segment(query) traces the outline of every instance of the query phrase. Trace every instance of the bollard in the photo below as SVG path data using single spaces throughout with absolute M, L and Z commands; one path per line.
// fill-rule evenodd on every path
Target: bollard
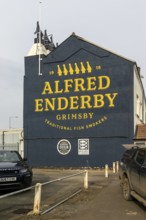
M 116 161 L 116 171 L 118 174 L 119 170 L 119 161 Z
M 106 163 L 105 168 L 105 177 L 108 178 L 108 165 Z
M 35 187 L 35 192 L 34 201 L 33 214 L 38 215 L 40 214 L 40 210 L 41 196 L 41 191 L 42 185 L 39 183 L 37 183 Z
M 85 170 L 84 179 L 84 189 L 88 189 L 88 172 L 89 171 Z
M 113 162 L 113 173 L 116 173 L 116 164 L 117 163 Z

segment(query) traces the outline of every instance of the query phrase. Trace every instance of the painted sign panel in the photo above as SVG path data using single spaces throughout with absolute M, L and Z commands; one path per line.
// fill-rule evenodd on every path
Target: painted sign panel
M 70 36 L 67 40 L 49 54 L 41 58 L 41 71 L 42 75 L 38 75 L 38 56 L 26 57 L 25 62 L 24 91 L 24 126 L 25 154 L 31 164 L 38 166 L 82 166 L 103 166 L 112 162 L 120 159 L 123 151 L 122 144 L 132 142 L 134 133 L 133 128 L 133 63 L 121 57 L 85 41 L 75 36 Z
M 37 71 L 25 77 L 25 94 L 27 105 L 25 108 L 25 115 L 28 120 L 25 120 L 25 126 L 28 128 L 25 134 L 27 138 L 43 138 L 48 137 L 52 138 L 59 137 L 57 138 L 84 137 L 105 137 L 116 136 L 127 137 L 128 135 L 129 100 L 130 94 L 129 92 L 130 76 L 131 69 L 129 63 L 117 58 L 116 56 L 110 55 L 101 58 L 88 51 L 81 50 L 75 54 L 71 54 L 69 58 L 64 61 L 55 62 L 51 62 L 44 58 L 41 64 L 41 68 L 42 76 L 38 76 Z M 38 64 L 36 61 L 36 67 Z

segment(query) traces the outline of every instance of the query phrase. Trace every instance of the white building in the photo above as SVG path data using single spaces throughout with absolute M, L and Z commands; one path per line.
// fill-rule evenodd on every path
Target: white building
M 24 150 L 23 137 L 23 129 L 11 129 L 7 130 L 0 130 L 0 149 L 7 150 L 14 150 L 18 151 L 21 155 L 23 158 L 24 154 Z

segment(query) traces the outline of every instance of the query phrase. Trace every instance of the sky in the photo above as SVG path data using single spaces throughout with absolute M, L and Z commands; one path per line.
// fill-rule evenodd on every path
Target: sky
M 23 79 L 25 70 L 24 67 L 24 59 L 33 44 L 35 35 L 34 32 L 36 29 L 36 22 L 40 20 L 42 30 L 47 29 L 47 34 L 53 34 L 54 42 L 60 44 L 74 32 L 81 37 L 97 45 L 127 58 L 136 62 L 141 69 L 141 74 L 143 77 L 142 81 L 146 92 L 146 57 L 145 53 L 146 49 L 146 0 L 64 0 L 40 0 L 42 1 L 34 0 L 0 0 L 0 27 L 1 31 L 0 38 L 0 129 L 19 128 L 23 128 Z

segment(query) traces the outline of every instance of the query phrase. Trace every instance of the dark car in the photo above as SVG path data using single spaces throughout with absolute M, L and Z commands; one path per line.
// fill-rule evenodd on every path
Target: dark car
M 22 158 L 17 151 L 10 151 L 0 150 L 0 190 L 8 189 L 19 189 L 23 188 L 28 187 L 30 186 L 32 182 L 32 178 L 33 174 L 32 175 L 32 170 L 27 164 L 25 159 L 22 159 Z
M 119 176 L 121 183 L 121 184 L 123 191 L 123 195 L 125 199 L 127 201 L 132 199 L 133 197 L 143 204 L 145 207 L 146 205 L 146 146 L 135 146 L 131 148 L 127 150 L 126 150 L 122 158 L 120 163 Z

